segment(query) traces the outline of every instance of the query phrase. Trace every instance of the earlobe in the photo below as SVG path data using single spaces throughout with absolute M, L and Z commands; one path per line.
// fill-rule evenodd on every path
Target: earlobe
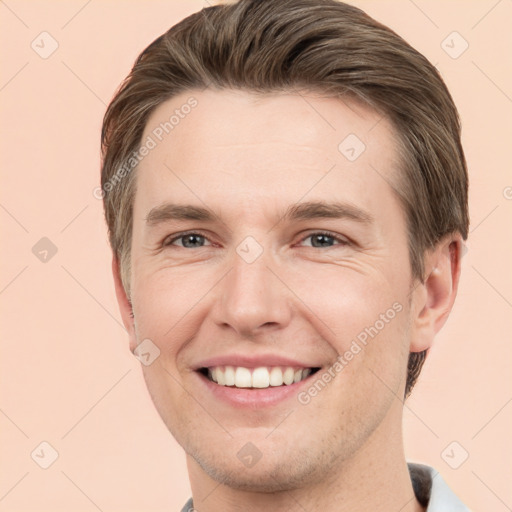
M 463 243 L 461 236 L 456 233 L 444 238 L 430 251 L 426 254 L 425 261 L 426 280 L 416 287 L 413 293 L 412 307 L 414 315 L 413 320 L 413 330 L 410 348 L 410 352 L 420 352 L 430 348 L 437 333 L 445 323 L 451 311 L 457 292 L 460 274 Z
M 137 345 L 136 340 L 133 310 L 132 305 L 124 288 L 121 278 L 119 260 L 114 254 L 112 261 L 112 270 L 114 281 L 116 295 L 123 323 L 128 333 L 129 339 L 130 349 L 133 353 Z

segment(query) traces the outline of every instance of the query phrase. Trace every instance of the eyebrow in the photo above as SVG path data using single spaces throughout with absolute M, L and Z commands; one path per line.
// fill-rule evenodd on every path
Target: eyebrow
M 374 218 L 369 213 L 354 205 L 347 203 L 316 201 L 311 201 L 290 205 L 281 217 L 280 222 L 285 221 L 299 221 L 325 218 L 340 219 L 345 218 L 359 222 L 363 224 L 369 224 L 373 222 Z M 209 222 L 219 220 L 219 216 L 217 215 L 209 208 L 191 205 L 183 205 L 171 203 L 165 203 L 151 209 L 145 219 L 148 226 L 152 227 L 162 223 L 177 220 L 185 220 Z

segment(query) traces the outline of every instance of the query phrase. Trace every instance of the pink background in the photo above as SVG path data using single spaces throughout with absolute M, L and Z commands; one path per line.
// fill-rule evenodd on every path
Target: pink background
M 0 414 L 0 511 L 178 511 L 190 494 L 184 454 L 163 425 L 148 396 L 138 361 L 131 355 L 116 304 L 110 270 L 110 255 L 100 202 L 92 194 L 99 181 L 99 135 L 104 108 L 140 51 L 179 19 L 207 5 L 207 1 L 34 1 L 8 0 L 0 2 L 2 71 L 0 83 L 2 179 L 0 213 L 3 261 L 0 277 L 2 327 Z M 512 86 L 510 67 L 512 4 L 509 0 L 385 0 L 351 1 L 398 32 L 439 68 L 460 110 L 471 181 L 471 232 L 458 298 L 452 316 L 438 338 L 412 397 L 406 402 L 404 423 L 407 458 L 433 465 L 473 510 L 504 512 L 512 507 L 511 441 L 512 397 L 511 376 L 512 247 L 511 224 L 512 198 L 511 156 Z M 43 263 L 32 251 L 34 245 L 47 236 L 58 250 Z M 46 440 L 60 455 L 47 470 L 35 463 L 49 460 L 50 449 L 38 445 Z M 38 54 L 51 49 L 51 36 L 38 36 L 45 30 L 58 42 L 58 49 L 45 60 Z M 458 58 L 451 58 L 463 48 L 464 40 L 470 45 Z M 467 453 L 469 457 L 455 470 Z

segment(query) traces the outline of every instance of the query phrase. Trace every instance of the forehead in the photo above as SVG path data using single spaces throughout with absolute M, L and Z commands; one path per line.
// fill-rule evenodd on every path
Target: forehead
M 153 147 L 138 166 L 136 203 L 147 208 L 165 200 L 186 196 L 186 200 L 216 201 L 223 207 L 223 199 L 235 201 L 245 197 L 245 203 L 264 197 L 274 204 L 279 199 L 297 201 L 307 193 L 310 199 L 330 195 L 334 199 L 354 200 L 355 195 L 360 202 L 372 203 L 371 194 L 391 194 L 397 175 L 398 161 L 394 131 L 390 123 L 375 111 L 355 101 L 321 97 L 310 93 L 255 94 L 245 91 L 222 90 L 187 91 L 160 105 L 148 120 L 143 137 L 143 143 L 151 139 Z

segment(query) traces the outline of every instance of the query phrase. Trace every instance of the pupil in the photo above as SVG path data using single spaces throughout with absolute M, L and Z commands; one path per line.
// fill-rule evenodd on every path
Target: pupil
M 191 234 L 193 235 L 187 235 L 184 240 L 185 243 L 184 244 L 185 246 L 189 246 L 186 244 L 194 245 L 194 242 L 196 242 L 201 238 L 203 237 L 196 235 Z
M 319 234 L 312 238 L 315 240 L 320 241 L 320 246 L 322 246 L 329 245 L 329 241 L 333 238 L 327 235 Z

